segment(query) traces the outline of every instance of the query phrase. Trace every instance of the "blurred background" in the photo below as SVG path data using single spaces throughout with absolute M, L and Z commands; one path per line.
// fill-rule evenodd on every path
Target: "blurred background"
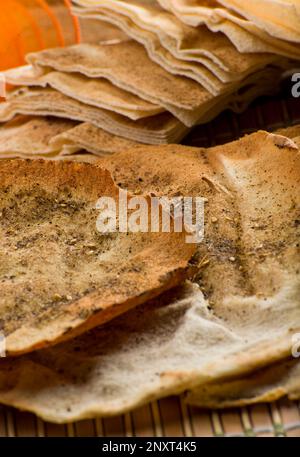
M 30 52 L 52 47 L 64 46 L 80 42 L 94 42 L 101 41 L 105 39 L 123 37 L 123 33 L 113 26 L 106 23 L 99 23 L 99 21 L 89 20 L 80 20 L 71 15 L 71 0 L 0 0 L 1 13 L 0 16 L 0 71 L 19 66 L 25 64 L 25 55 Z

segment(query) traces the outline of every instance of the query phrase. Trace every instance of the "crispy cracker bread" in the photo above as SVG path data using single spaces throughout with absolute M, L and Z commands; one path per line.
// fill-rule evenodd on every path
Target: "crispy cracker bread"
M 142 30 L 144 29 L 156 34 L 162 46 L 166 48 L 173 56 L 182 60 L 198 62 L 202 64 L 208 60 L 203 60 L 203 56 L 214 62 L 226 71 L 233 73 L 247 74 L 257 68 L 263 66 L 264 58 L 266 63 L 273 61 L 275 56 L 270 54 L 254 53 L 243 54 L 238 51 L 226 36 L 222 33 L 215 33 L 211 31 L 205 26 L 200 26 L 196 29 L 188 26 L 179 21 L 173 14 L 163 10 L 155 0 L 149 1 L 146 3 L 135 0 L 126 1 L 118 0 L 103 0 L 100 2 L 96 2 L 88 0 L 77 0 L 74 2 L 84 8 L 90 8 L 104 15 L 113 13 L 119 17 L 121 22 L 123 16 L 128 18 Z M 130 36 L 130 28 L 128 32 Z
M 235 11 L 242 16 L 252 21 L 260 28 L 272 36 L 280 39 L 297 43 L 300 43 L 300 31 L 299 27 L 300 15 L 300 5 L 298 0 L 251 0 L 251 2 L 245 3 L 244 0 L 219 0 L 219 3 Z
M 51 140 L 55 137 L 72 129 L 77 125 L 76 122 L 66 119 L 50 118 L 28 117 L 21 116 L 12 121 L 0 126 L 0 158 L 20 157 L 23 158 L 33 157 L 38 158 L 54 156 L 60 154 L 62 151 L 66 153 L 72 153 L 82 149 L 74 144 L 67 147 L 62 144 L 57 146 L 51 144 Z
M 185 233 L 164 233 L 99 233 L 96 228 L 98 212 L 95 206 L 98 199 L 104 195 L 114 198 L 118 207 L 118 190 L 107 171 L 95 166 L 60 162 L 24 161 L 14 159 L 0 161 L 1 184 L 0 189 L 0 199 L 1 211 L 0 226 L 2 243 L 0 257 L 1 292 L 0 303 L 0 317 L 9 355 L 16 355 L 68 339 L 110 319 L 177 284 L 190 274 L 189 261 L 195 250 L 195 246 L 185 242 Z
M 64 73 L 55 71 L 47 73 L 40 77 L 36 75 L 30 66 L 25 66 L 5 72 L 6 81 L 10 84 L 22 86 L 22 85 L 44 87 L 49 86 L 70 97 L 83 103 L 105 109 L 110 110 L 128 117 L 131 119 L 136 120 L 155 115 L 164 111 L 163 108 L 152 104 L 131 93 L 113 85 L 113 84 L 104 78 L 91 79 L 79 73 Z
M 76 160 L 81 158 L 97 162 L 97 157 L 125 150 L 141 144 L 109 133 L 88 123 L 83 123 L 77 124 L 76 122 L 52 117 L 45 117 L 19 116 L 13 120 L 4 124 L 0 128 L 0 159 L 15 158 L 22 158 L 58 160 Z
M 196 284 L 188 283 L 160 297 L 157 301 L 145 304 L 103 326 L 64 344 L 10 361 L 4 361 L 0 366 L 0 402 L 34 412 L 45 419 L 55 422 L 65 422 L 98 416 L 108 416 L 126 411 L 151 400 L 206 384 L 244 375 L 289 356 L 292 345 L 292 336 L 300 330 L 299 227 L 299 203 L 300 159 L 299 150 L 293 141 L 278 135 L 259 132 L 238 141 L 206 150 L 173 145 L 162 147 L 142 147 L 101 160 L 121 186 L 139 194 L 143 192 L 159 195 L 188 196 L 201 196 L 206 198 L 206 229 L 205 238 L 198 248 L 199 271 Z
M 37 79 L 27 79 L 27 86 L 36 80 L 38 84 L 46 85 L 47 81 L 61 93 L 69 95 L 69 103 L 65 102 L 66 107 L 74 100 L 86 106 L 80 108 L 78 104 L 77 112 L 81 113 L 81 120 L 91 122 L 100 127 L 108 129 L 111 133 L 118 134 L 117 127 L 121 133 L 119 124 L 122 123 L 122 116 L 117 118 L 117 113 L 107 113 L 101 106 L 113 111 L 117 111 L 131 118 L 143 117 L 163 109 L 157 106 L 162 106 L 186 126 L 185 131 L 177 125 L 163 125 L 161 118 L 168 124 L 166 116 L 151 116 L 146 118 L 145 123 L 141 122 L 134 125 L 127 122 L 128 127 L 123 135 L 130 139 L 142 142 L 143 130 L 134 137 L 129 130 L 141 128 L 146 123 L 150 126 L 158 120 L 162 130 L 162 136 L 165 129 L 166 140 L 161 142 L 176 142 L 182 138 L 182 131 L 186 133 L 188 128 L 199 123 L 206 123 L 223 110 L 227 108 L 240 113 L 256 96 L 273 93 L 277 90 L 283 69 L 280 65 L 266 68 L 245 78 L 238 86 L 231 86 L 221 95 L 214 97 L 198 85 L 197 91 L 188 92 L 189 84 L 187 78 L 179 78 L 182 84 L 164 84 L 160 91 L 152 85 L 140 83 L 135 86 L 127 85 L 130 80 L 148 79 L 147 64 L 141 66 L 138 72 L 134 71 L 134 77 L 129 73 L 126 65 L 119 71 L 115 68 L 115 64 L 120 67 L 120 61 L 114 63 L 111 55 L 109 68 L 104 57 L 107 52 L 107 45 L 104 54 L 99 46 L 92 49 L 71 47 L 65 50 L 61 56 L 61 49 L 51 50 L 51 58 L 39 53 L 34 58 L 41 62 L 63 69 L 67 74 L 59 72 L 47 72 L 41 77 Z M 98 101 L 101 97 L 95 95 L 102 86 L 111 82 L 97 79 L 103 76 L 121 87 L 122 97 L 110 94 L 103 98 L 110 100 L 108 105 Z M 149 111 L 143 109 L 143 103 L 140 99 L 139 106 L 133 109 L 132 105 L 122 103 L 122 98 L 128 98 L 124 90 L 134 92 L 145 99 L 151 101 Z M 20 72 L 18 77 L 14 71 L 8 73 L 8 79 L 13 83 L 26 81 L 25 77 L 30 68 L 24 66 L 24 75 Z M 147 143 L 154 144 L 159 143 L 154 132 L 149 133 L 150 139 Z M 80 65 L 70 62 L 70 58 L 74 53 L 80 61 Z M 78 75 L 69 75 L 73 70 L 88 75 L 91 79 Z M 87 84 L 87 95 L 80 84 L 81 77 Z M 50 89 L 40 87 L 40 93 L 49 93 Z M 186 99 L 186 107 L 181 106 L 180 98 Z M 106 125 L 104 120 L 110 116 L 112 121 Z M 73 109 L 68 114 L 69 118 L 73 113 L 76 107 L 73 102 Z M 179 89 L 181 85 L 186 92 L 186 97 Z M 9 99 L 18 102 L 21 98 L 11 97 Z M 99 112 L 93 110 L 94 105 L 99 106 Z M 116 49 L 115 57 L 119 55 L 120 49 Z M 80 91 L 75 90 L 79 83 Z M 31 92 L 39 89 L 32 87 Z M 145 92 L 141 91 L 140 87 L 144 87 Z M 118 73 L 117 81 L 113 80 Z M 30 94 L 29 87 L 26 94 Z M 157 99 L 155 93 L 160 94 Z M 166 82 L 165 77 L 161 80 Z M 0 117 L 5 120 L 4 115 Z
M 65 148 L 66 146 L 75 147 L 79 147 L 97 156 L 104 156 L 108 154 L 112 154 L 118 152 L 122 152 L 141 144 L 109 133 L 89 123 L 82 123 L 77 126 L 52 138 L 51 145 L 56 148 Z
M 114 112 L 98 108 L 82 103 L 51 88 L 41 88 L 25 87 L 17 90 L 10 94 L 6 102 L 0 103 L 0 122 L 5 122 L 14 118 L 17 114 L 21 114 L 39 116 L 52 116 L 65 118 L 84 122 L 88 122 L 115 135 L 121 136 L 134 141 L 140 141 L 141 143 L 156 144 L 171 142 L 177 142 L 184 137 L 188 130 L 181 122 L 168 113 L 163 113 L 143 119 L 141 119 L 135 122 L 125 117 Z
M 224 84 L 238 78 L 221 68 L 207 57 L 201 56 L 202 63 L 182 60 L 174 56 L 169 50 L 162 46 L 159 39 L 155 33 L 141 28 L 127 16 L 120 15 L 108 9 L 101 13 L 98 9 L 88 8 L 73 8 L 74 12 L 78 17 L 86 19 L 93 18 L 93 20 L 104 21 L 120 28 L 130 37 L 145 47 L 151 60 L 159 65 L 168 72 L 175 75 L 185 76 L 196 81 L 211 93 L 216 95 L 224 89 Z
M 254 52 L 269 52 L 289 57 L 294 59 L 299 57 L 299 48 L 297 45 L 272 36 L 257 26 L 254 22 L 243 17 L 231 10 L 225 8 L 215 1 L 199 0 L 196 2 L 193 0 L 158 0 L 162 7 L 174 13 L 182 22 L 195 27 L 204 24 L 213 32 L 220 32 L 224 33 L 241 53 Z
M 103 77 L 109 79 L 115 85 L 131 92 L 152 103 L 161 103 L 164 107 L 171 106 L 188 109 L 193 109 L 213 98 L 206 90 L 193 81 L 170 74 L 158 65 L 150 60 L 144 48 L 139 44 L 131 40 L 131 41 L 109 45 L 101 44 L 97 45 L 83 44 L 71 46 L 64 49 L 58 48 L 32 53 L 27 56 L 27 61 L 43 73 L 49 68 L 64 72 L 79 72 L 91 78 Z

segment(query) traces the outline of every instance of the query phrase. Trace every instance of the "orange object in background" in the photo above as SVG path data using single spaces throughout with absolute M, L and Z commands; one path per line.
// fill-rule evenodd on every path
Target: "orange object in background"
M 70 8 L 71 4 L 70 0 L 0 0 L 0 71 L 19 66 L 25 64 L 25 55 L 29 52 L 40 50 L 46 48 L 69 45 L 80 41 L 80 29 L 78 20 L 71 13 Z

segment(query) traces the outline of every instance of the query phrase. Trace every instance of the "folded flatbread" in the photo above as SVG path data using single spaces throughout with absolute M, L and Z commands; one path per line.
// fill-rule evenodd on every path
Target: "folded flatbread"
M 73 8 L 74 14 L 83 19 L 88 20 L 91 18 L 99 23 L 104 21 L 118 27 L 130 37 L 145 47 L 151 60 L 155 62 L 171 74 L 185 76 L 196 81 L 211 93 L 216 95 L 224 89 L 224 84 L 236 79 L 237 77 L 227 72 L 207 57 L 201 56 L 201 62 L 184 61 L 174 56 L 169 50 L 162 46 L 159 39 L 156 34 L 148 30 L 143 29 L 136 24 L 127 16 L 121 16 L 108 9 L 101 13 L 98 9 L 90 8 L 79 8 Z
M 97 45 L 83 44 L 71 46 L 63 49 L 59 48 L 32 53 L 27 56 L 27 61 L 43 74 L 50 68 L 64 72 L 79 72 L 91 78 L 103 77 L 109 80 L 115 85 L 131 92 L 152 103 L 161 104 L 170 111 L 170 107 L 184 108 L 190 111 L 211 100 L 213 96 L 195 82 L 184 78 L 172 75 L 155 63 L 151 61 L 143 47 L 132 40 L 131 41 L 108 45 Z
M 283 59 L 271 54 L 264 54 L 265 58 L 258 54 L 253 57 L 248 52 L 247 59 L 251 61 L 248 66 L 242 69 L 243 65 L 239 70 L 232 71 L 220 64 L 220 61 L 211 60 L 205 49 L 201 51 L 201 56 L 197 56 L 197 62 L 190 56 L 185 59 L 175 53 L 167 46 L 163 46 L 156 33 L 147 29 L 138 26 L 131 18 L 126 15 L 116 13 L 113 9 L 98 10 L 99 8 L 80 8 L 74 8 L 74 13 L 80 17 L 85 18 L 93 18 L 101 21 L 105 20 L 119 27 L 132 38 L 145 47 L 150 58 L 171 74 L 185 76 L 196 81 L 212 94 L 217 95 L 223 92 L 232 90 L 234 85 L 250 74 L 262 68 L 267 64 L 275 63 Z M 201 40 L 201 46 L 205 48 L 209 47 L 223 34 L 213 34 L 207 37 L 207 29 L 205 28 L 205 32 Z M 223 49 L 223 55 L 229 54 L 226 48 L 227 43 L 222 42 L 218 44 L 217 49 Z M 231 55 L 231 61 L 235 60 Z M 187 42 L 193 41 L 189 38 Z M 286 61 L 286 65 L 291 65 Z M 207 41 L 210 45 L 206 46 Z

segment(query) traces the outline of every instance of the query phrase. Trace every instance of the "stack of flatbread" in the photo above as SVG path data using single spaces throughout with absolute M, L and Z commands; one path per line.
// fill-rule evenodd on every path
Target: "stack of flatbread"
M 61 161 L 8 159 L 0 161 L 0 232 L 2 241 L 0 253 L 0 315 L 1 329 L 6 338 L 7 357 L 0 360 L 0 402 L 35 413 L 46 420 L 63 423 L 81 419 L 118 414 L 161 397 L 183 393 L 186 402 L 203 407 L 224 407 L 273 400 L 284 396 L 300 399 L 300 363 L 298 358 L 300 325 L 299 219 L 300 215 L 300 125 L 275 133 L 260 131 L 228 144 L 207 149 L 174 145 L 156 146 L 136 146 L 99 159 L 97 164 L 81 164 Z M 186 243 L 186 232 L 177 232 L 172 224 L 170 232 L 100 233 L 96 231 L 95 201 L 102 196 L 114 198 L 118 207 L 120 193 L 127 189 L 126 199 L 132 196 L 204 197 L 205 201 L 205 239 L 197 245 Z M 56 140 L 48 144 L 50 156 L 75 127 L 60 122 L 51 124 Z M 9 148 L 17 150 L 19 145 L 17 140 Z M 36 135 L 36 143 L 48 141 Z
M 34 116 L 47 116 L 71 120 L 98 129 L 98 136 L 110 136 L 114 144 L 123 145 L 123 139 L 132 143 L 154 144 L 179 143 L 193 126 L 210 121 L 223 110 L 243 111 L 255 97 L 274 93 L 278 88 L 282 75 L 296 66 L 300 56 L 297 24 L 299 7 L 288 0 L 280 4 L 272 0 L 265 0 L 270 6 L 267 19 L 262 13 L 262 6 L 252 5 L 241 9 L 238 2 L 214 2 L 179 0 L 74 0 L 73 12 L 83 21 L 92 21 L 94 31 L 98 24 L 101 32 L 104 23 L 109 24 L 106 40 L 104 31 L 99 36 L 98 41 L 61 48 L 41 51 L 27 56 L 28 65 L 5 73 L 7 82 L 17 87 L 9 95 L 7 101 L 0 106 L 0 122 L 8 122 L 17 115 Z

